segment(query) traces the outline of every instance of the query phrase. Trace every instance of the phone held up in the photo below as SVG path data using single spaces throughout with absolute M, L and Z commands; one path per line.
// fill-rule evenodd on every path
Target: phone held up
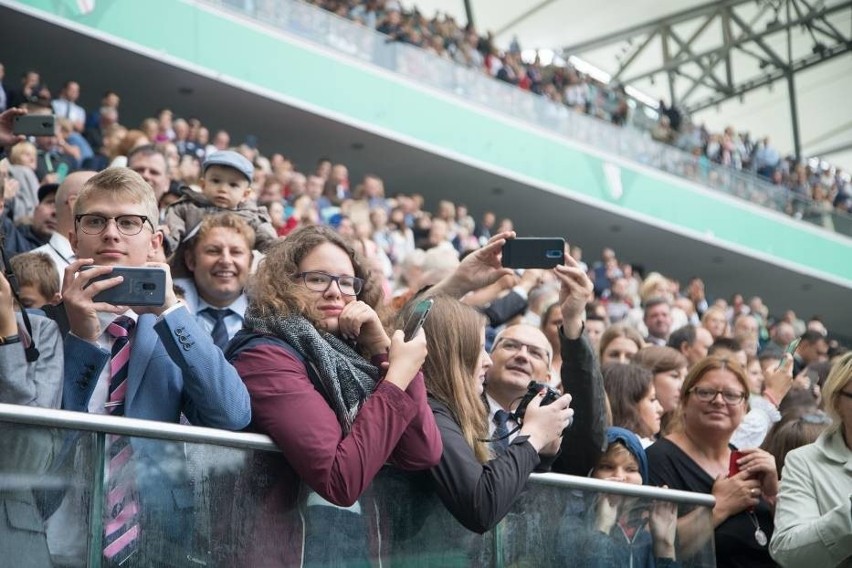
M 788 344 L 785 350 L 784 354 L 780 359 L 776 368 L 776 372 L 782 368 L 787 354 L 794 355 L 796 351 L 801 340 L 801 338 L 796 338 Z
M 507 268 L 526 269 L 538 269 L 553 268 L 558 265 L 564 263 L 564 254 L 565 240 L 561 238 L 521 237 L 507 240 L 502 249 L 502 265 Z
M 116 285 L 100 292 L 93 297 L 94 302 L 102 302 L 122 306 L 162 306 L 165 302 L 166 274 L 164 269 L 157 267 L 135 267 L 115 266 L 111 273 L 96 277 L 88 284 L 122 275 L 123 281 Z M 83 266 L 81 270 L 96 268 L 93 266 Z
M 407 342 L 414 338 L 422 327 L 435 300 L 431 299 L 420 300 L 415 306 L 414 309 L 406 322 L 404 326 L 404 340 Z
M 46 114 L 29 114 L 16 116 L 15 115 L 13 123 L 13 133 L 17 135 L 34 136 L 55 136 L 55 116 Z

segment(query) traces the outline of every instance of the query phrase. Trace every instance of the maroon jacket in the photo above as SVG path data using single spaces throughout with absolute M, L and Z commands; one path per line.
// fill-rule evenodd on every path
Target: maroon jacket
M 407 470 L 424 470 L 438 464 L 442 453 L 441 437 L 428 404 L 422 373 L 418 373 L 405 392 L 383 379 L 362 407 L 353 424 L 350 434 L 344 438 L 340 425 L 332 409 L 311 382 L 304 363 L 284 348 L 273 344 L 261 344 L 241 352 L 232 362 L 246 385 L 251 398 L 252 414 L 251 430 L 269 435 L 281 450 L 281 454 L 260 456 L 265 472 L 253 472 L 253 487 L 240 488 L 254 495 L 256 507 L 244 501 L 241 506 L 250 518 L 255 546 L 251 556 L 258 555 L 257 563 L 242 557 L 242 565 L 275 565 L 279 561 L 299 554 L 301 534 L 298 515 L 293 514 L 302 490 L 300 480 L 325 499 L 340 506 L 348 506 L 356 502 L 386 462 Z M 268 483 L 258 483 L 257 473 L 267 473 Z M 377 367 L 388 358 L 383 355 L 372 358 Z M 262 541 L 268 548 L 262 552 L 256 545 Z

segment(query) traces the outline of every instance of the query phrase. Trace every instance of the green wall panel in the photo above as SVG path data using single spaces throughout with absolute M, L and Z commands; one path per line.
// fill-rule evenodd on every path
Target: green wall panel
M 310 105 L 323 114 L 330 113 L 430 145 L 490 168 L 506 170 L 533 183 L 623 211 L 656 219 L 664 224 L 704 235 L 711 230 L 717 242 L 731 244 L 845 280 L 852 285 L 852 239 L 838 238 L 699 189 L 686 182 L 619 161 L 624 194 L 617 200 L 609 194 L 600 155 L 540 130 L 467 105 L 347 58 L 331 55 L 324 49 L 316 49 L 277 33 L 260 33 L 258 28 L 237 17 L 221 15 L 180 0 L 132 0 L 98 1 L 93 13 L 79 16 L 73 0 L 29 0 L 21 3 L 137 46 L 164 53 L 196 68 L 223 75 Z

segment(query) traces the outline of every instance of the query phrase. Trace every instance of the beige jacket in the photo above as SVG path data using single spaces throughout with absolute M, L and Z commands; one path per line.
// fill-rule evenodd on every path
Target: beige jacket
M 844 441 L 842 433 L 838 431 L 830 434 L 823 433 L 816 442 L 794 450 L 787 455 L 781 481 L 775 516 L 775 527 L 770 549 L 773 559 L 784 567 L 805 567 L 809 568 L 852 567 L 852 454 Z

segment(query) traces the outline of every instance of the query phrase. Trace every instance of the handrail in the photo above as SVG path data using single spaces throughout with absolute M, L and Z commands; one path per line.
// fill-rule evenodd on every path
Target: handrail
M 636 485 L 619 482 L 607 481 L 593 478 L 573 476 L 554 473 L 531 474 L 531 481 L 544 485 L 556 486 L 570 489 L 614 494 L 651 499 L 663 500 L 680 504 L 704 506 L 710 508 L 715 507 L 715 498 L 710 494 L 699 493 L 642 485 Z
M 209 443 L 233 448 L 277 452 L 278 448 L 268 436 L 262 434 L 234 432 L 210 428 L 138 419 L 0 403 L 0 422 L 87 431 L 192 443 Z M 537 484 L 556 486 L 571 489 L 664 500 L 681 504 L 713 507 L 716 501 L 711 495 L 628 484 L 560 474 L 532 474 L 531 481 Z
M 235 432 L 218 429 L 123 417 L 118 417 L 63 410 L 59 410 L 0 403 L 0 421 L 11 422 L 19 424 L 61 428 L 72 430 L 78 430 L 193 443 L 209 443 L 236 448 L 269 451 L 278 451 L 277 447 L 268 436 L 260 434 Z

